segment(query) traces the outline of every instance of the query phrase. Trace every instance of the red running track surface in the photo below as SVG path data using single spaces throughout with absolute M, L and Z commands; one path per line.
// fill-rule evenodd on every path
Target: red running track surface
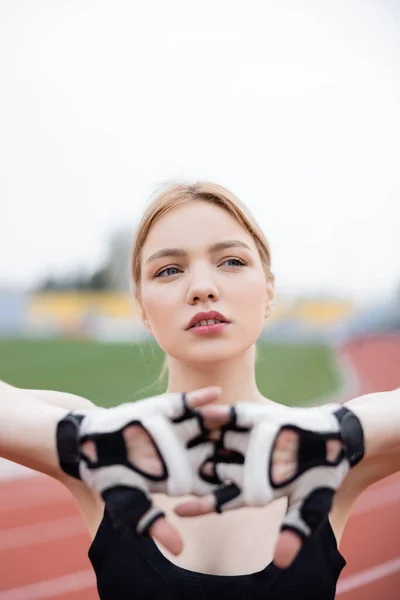
M 62 485 L 46 476 L 38 475 L 31 477 L 0 482 L 0 600 L 98 600 L 94 577 L 87 555 L 90 539 L 74 501 Z M 357 502 L 343 536 L 340 549 L 348 562 L 339 580 L 337 597 L 341 600 L 370 600 L 380 598 L 387 600 L 399 600 L 400 590 L 400 473 L 370 487 Z M 353 341 L 342 348 L 342 353 L 354 370 L 359 382 L 359 393 L 387 390 L 400 387 L 400 337 L 381 337 Z

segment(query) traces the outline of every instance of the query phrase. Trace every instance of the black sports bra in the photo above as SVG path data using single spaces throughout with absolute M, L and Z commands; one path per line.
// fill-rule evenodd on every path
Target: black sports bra
M 314 537 L 306 542 L 296 559 L 288 569 L 282 571 L 271 562 L 263 570 L 251 574 L 231 576 L 201 574 L 175 565 L 164 556 L 152 539 L 134 535 L 124 536 L 114 529 L 106 509 L 104 516 L 94 540 L 89 550 L 89 557 L 96 573 L 99 596 L 101 600 L 135 600 L 140 599 L 185 600 L 189 598 L 196 600 L 313 600 L 333 600 L 339 575 L 346 562 L 338 550 L 335 537 L 328 518 Z

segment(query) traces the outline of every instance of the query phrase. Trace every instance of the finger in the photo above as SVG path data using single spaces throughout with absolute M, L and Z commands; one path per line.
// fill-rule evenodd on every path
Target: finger
M 123 435 L 126 447 L 128 461 L 136 468 L 140 470 L 142 474 L 146 474 L 152 477 L 161 477 L 165 474 L 165 468 L 163 464 L 159 453 L 147 431 L 141 425 L 132 424 L 125 428 Z
M 241 482 L 243 479 L 243 462 L 244 458 L 242 454 L 225 448 L 218 449 L 218 456 L 216 461 L 211 457 L 206 458 L 198 469 L 198 473 L 203 481 L 210 483 L 219 484 L 219 486 L 224 485 L 222 482 Z M 194 486 L 193 491 L 196 496 L 201 496 L 205 493 L 202 491 L 198 492 Z M 213 490 L 214 493 L 220 488 L 218 487 Z
M 326 458 L 328 462 L 330 462 L 335 463 L 338 459 L 341 454 L 342 450 L 342 444 L 339 440 L 331 439 L 332 440 L 327 440 L 326 445 Z
M 202 406 L 199 411 L 203 417 L 205 425 L 210 429 L 215 429 L 227 424 L 231 419 L 231 407 L 229 406 L 210 404 L 211 405 Z
M 295 456 L 297 456 L 300 441 L 298 433 L 292 430 L 288 429 L 282 429 L 279 433 L 275 442 L 274 448 L 277 450 L 288 451 L 292 451 Z
M 301 548 L 303 542 L 301 537 L 293 531 L 289 530 L 283 530 L 280 535 L 276 544 L 275 548 L 273 561 L 276 566 L 283 569 L 288 567 L 296 557 Z
M 203 388 L 193 391 L 186 393 L 185 399 L 188 407 L 192 409 L 199 407 L 218 400 L 222 392 L 222 388 L 218 386 L 208 386 L 210 387 Z
M 81 449 L 82 453 L 87 457 L 85 458 L 89 459 L 92 463 L 96 463 L 98 458 L 96 444 L 92 441 L 87 441 L 81 444 Z
M 271 467 L 270 473 L 272 482 L 274 485 L 281 486 L 290 481 L 294 476 L 298 469 L 299 435 L 294 431 L 286 429 L 282 429 L 278 434 L 272 450 Z
M 149 535 L 162 545 L 174 555 L 179 555 L 183 548 L 183 542 L 181 537 L 177 530 L 164 516 L 155 521 L 149 530 Z
M 232 482 L 227 482 L 218 486 L 210 493 L 199 498 L 182 503 L 175 506 L 174 510 L 176 514 L 182 517 L 190 517 L 203 515 L 215 512 L 219 512 L 236 509 L 243 506 L 243 498 L 240 487 Z
M 288 462 L 284 462 L 279 459 L 274 457 L 271 467 L 271 479 L 274 485 L 278 486 L 282 486 L 293 478 L 297 470 L 296 465 L 292 463 Z
M 162 399 L 162 403 L 158 405 L 158 407 L 164 415 L 172 419 L 174 423 L 192 419 L 200 406 L 210 403 L 215 402 L 219 399 L 222 389 L 217 386 L 212 386 L 200 389 L 184 393 L 174 393 L 166 394 L 170 402 L 165 403 Z M 161 395 L 157 400 L 160 402 Z
M 208 494 L 199 498 L 178 504 L 174 507 L 174 511 L 178 516 L 185 517 L 190 517 L 203 515 L 215 512 L 216 502 L 216 497 L 212 494 Z
M 281 568 L 285 568 L 292 563 L 301 547 L 303 542 L 316 532 L 318 528 L 327 517 L 331 508 L 334 490 L 329 488 L 317 488 L 307 494 L 301 493 L 301 498 L 295 502 L 293 497 L 289 497 L 288 509 L 282 524 L 281 533 L 275 549 L 274 560 L 275 564 Z M 299 488 L 296 492 L 302 492 Z

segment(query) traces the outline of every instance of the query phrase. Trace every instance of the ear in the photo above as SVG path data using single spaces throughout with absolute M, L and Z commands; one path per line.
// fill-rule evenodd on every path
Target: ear
M 274 281 L 269 280 L 267 284 L 266 295 L 265 317 L 266 319 L 270 317 L 274 303 L 275 295 L 275 290 Z
M 147 330 L 150 335 L 153 335 L 150 323 L 145 319 L 143 319 L 143 322 Z
M 153 334 L 150 322 L 149 321 L 146 314 L 141 305 L 140 304 L 141 319 L 145 327 L 150 335 L 154 335 Z
M 153 334 L 152 330 L 151 325 L 147 318 L 143 317 L 143 322 L 148 332 L 152 337 L 153 335 Z

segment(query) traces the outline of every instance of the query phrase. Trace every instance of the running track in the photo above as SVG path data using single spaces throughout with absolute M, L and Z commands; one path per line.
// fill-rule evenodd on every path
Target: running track
M 0 465 L 0 600 L 98 600 L 87 552 L 90 540 L 74 502 L 62 486 L 48 477 L 22 471 L 16 479 L 14 468 L 11 476 L 7 475 L 6 465 Z M 400 473 L 369 488 L 356 504 L 342 540 L 341 551 L 348 563 L 339 580 L 337 597 L 341 600 L 372 600 L 378 598 L 393 600 L 400 598 Z M 342 357 L 353 370 L 358 382 L 358 393 L 392 389 L 400 386 L 400 337 L 367 338 L 349 343 L 341 351 Z

